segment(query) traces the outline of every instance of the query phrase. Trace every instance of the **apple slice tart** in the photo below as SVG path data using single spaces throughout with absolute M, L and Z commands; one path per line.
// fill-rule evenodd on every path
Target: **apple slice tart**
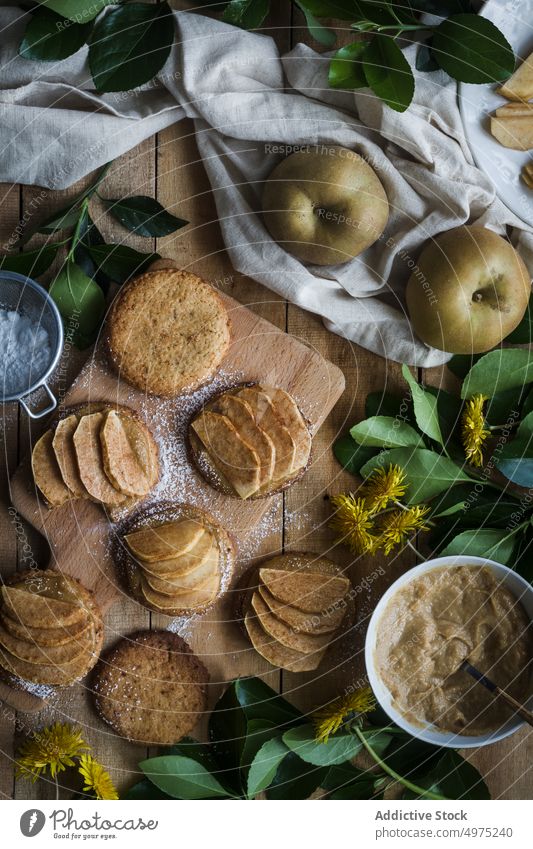
M 227 532 L 205 512 L 190 505 L 175 505 L 153 515 L 148 511 L 136 518 L 134 523 L 123 535 L 123 547 L 117 558 L 121 561 L 130 592 L 142 605 L 155 612 L 173 616 L 204 612 L 214 604 L 223 589 L 223 581 L 233 562 L 233 547 Z
M 277 556 L 251 569 L 243 583 L 242 591 L 238 597 L 236 616 L 242 623 L 247 636 L 255 650 L 272 665 L 294 672 L 307 672 L 316 670 L 330 646 L 338 643 L 341 637 L 350 630 L 352 617 L 347 615 L 351 608 L 351 584 L 339 568 L 325 557 L 301 553 L 290 553 Z
M 269 495 L 287 487 L 303 474 L 309 462 L 312 441 L 308 426 L 295 400 L 284 389 L 262 384 L 242 386 L 229 390 L 209 401 L 191 423 L 189 434 L 192 455 L 200 471 L 212 486 L 228 494 L 246 500 Z

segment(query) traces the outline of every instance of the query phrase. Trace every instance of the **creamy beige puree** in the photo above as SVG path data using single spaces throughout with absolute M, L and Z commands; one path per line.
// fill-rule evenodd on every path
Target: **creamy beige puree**
M 396 708 L 412 722 L 433 724 L 444 731 L 474 735 L 484 734 L 501 726 L 512 714 L 509 708 L 458 667 L 466 659 L 521 702 L 528 696 L 528 665 L 532 652 L 528 618 L 522 606 L 487 567 L 454 566 L 431 570 L 406 584 L 391 598 L 379 622 L 376 655 L 378 673 L 393 697 Z

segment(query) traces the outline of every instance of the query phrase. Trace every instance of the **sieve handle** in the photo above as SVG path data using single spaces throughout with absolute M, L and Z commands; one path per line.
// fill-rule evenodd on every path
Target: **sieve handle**
M 53 411 L 57 406 L 57 400 L 51 391 L 46 382 L 45 382 L 35 389 L 44 388 L 50 400 L 50 404 L 43 409 L 37 412 L 33 412 L 25 402 L 23 398 L 19 398 L 19 402 L 29 417 L 34 420 L 42 418 Z

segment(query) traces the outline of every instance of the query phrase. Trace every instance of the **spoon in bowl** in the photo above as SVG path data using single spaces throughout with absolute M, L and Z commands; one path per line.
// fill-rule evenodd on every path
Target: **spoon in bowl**
M 465 671 L 473 678 L 491 692 L 494 697 L 498 696 L 504 700 L 520 717 L 533 726 L 533 713 L 512 696 L 489 679 L 467 660 L 464 660 L 460 667 Z

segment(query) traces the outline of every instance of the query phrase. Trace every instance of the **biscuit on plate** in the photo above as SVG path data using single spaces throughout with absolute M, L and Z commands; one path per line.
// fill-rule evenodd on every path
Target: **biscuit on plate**
M 170 397 L 196 389 L 215 374 L 230 345 L 230 324 L 228 314 L 221 297 L 210 285 L 195 274 L 181 270 L 164 269 L 144 273 L 123 287 L 115 300 L 106 324 L 106 342 L 109 358 L 120 377 L 145 393 Z
M 171 745 L 191 732 L 207 708 L 207 693 L 208 673 L 204 665 L 193 653 L 185 641 L 176 634 L 168 631 L 143 631 L 120 640 L 97 666 L 94 672 L 93 687 L 95 706 L 99 715 L 118 734 L 132 741 L 150 744 Z

